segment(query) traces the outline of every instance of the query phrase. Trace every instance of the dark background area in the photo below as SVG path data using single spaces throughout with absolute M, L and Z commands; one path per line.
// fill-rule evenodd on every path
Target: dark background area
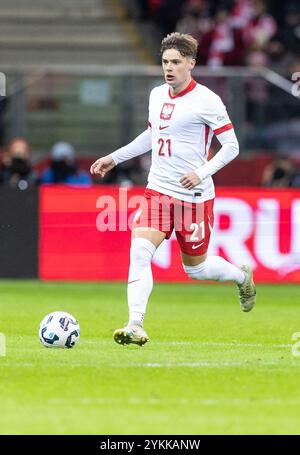
M 11 277 L 26 278 L 37 277 L 38 271 L 38 192 L 36 188 L 25 191 L 14 190 L 10 188 L 1 188 L 0 195 L 0 205 L 1 209 L 0 220 L 0 276 L 4 278 Z

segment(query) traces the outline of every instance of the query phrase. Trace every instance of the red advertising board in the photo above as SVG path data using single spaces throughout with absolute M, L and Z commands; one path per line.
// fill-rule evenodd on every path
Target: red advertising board
M 49 280 L 126 280 L 128 272 L 131 226 L 133 216 L 138 208 L 138 196 L 143 194 L 143 188 L 135 187 L 131 189 L 100 185 L 91 187 L 43 186 L 40 190 L 40 223 L 39 274 L 42 279 Z M 217 188 L 215 206 L 215 223 L 208 254 L 221 256 L 238 265 L 245 263 L 253 265 L 256 282 L 300 282 L 300 191 L 283 189 L 278 190 L 257 188 L 238 188 Z M 183 271 L 178 246 L 175 236 L 160 246 L 153 259 L 153 274 L 156 281 L 188 281 Z

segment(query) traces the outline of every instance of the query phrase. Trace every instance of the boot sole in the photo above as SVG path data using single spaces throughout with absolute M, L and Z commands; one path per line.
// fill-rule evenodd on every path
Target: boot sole
M 134 344 L 138 344 L 136 345 L 142 346 L 149 341 L 149 339 L 145 337 L 141 337 L 141 339 L 137 341 L 133 340 L 131 336 L 124 330 L 120 329 L 115 331 L 113 337 L 116 343 L 123 345 Z

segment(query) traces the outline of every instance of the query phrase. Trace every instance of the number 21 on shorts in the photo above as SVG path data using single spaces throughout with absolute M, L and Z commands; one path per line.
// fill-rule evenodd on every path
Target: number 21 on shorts
M 190 226 L 190 230 L 192 230 L 193 231 L 190 237 L 190 241 L 193 242 L 197 242 L 205 238 L 205 226 L 204 221 L 202 221 L 198 224 L 196 223 L 192 223 Z M 199 236 L 199 235 L 201 235 L 200 239 Z

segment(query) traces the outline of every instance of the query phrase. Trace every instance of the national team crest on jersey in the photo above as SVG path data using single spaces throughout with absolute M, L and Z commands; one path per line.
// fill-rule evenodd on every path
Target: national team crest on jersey
M 165 120 L 170 120 L 174 109 L 175 108 L 175 104 L 171 103 L 164 103 L 160 114 L 160 119 Z

